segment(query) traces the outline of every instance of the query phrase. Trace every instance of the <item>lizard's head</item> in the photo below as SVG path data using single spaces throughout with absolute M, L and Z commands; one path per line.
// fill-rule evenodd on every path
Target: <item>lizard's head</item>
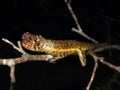
M 39 46 L 40 43 L 43 38 L 42 36 L 34 35 L 28 32 L 27 32 L 23 34 L 22 39 L 22 46 L 27 49 L 33 51 L 37 51 L 36 48 L 37 50 L 36 46 Z

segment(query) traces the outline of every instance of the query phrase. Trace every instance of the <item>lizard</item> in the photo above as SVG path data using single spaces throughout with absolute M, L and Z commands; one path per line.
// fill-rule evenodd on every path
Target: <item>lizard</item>
M 22 37 L 22 41 L 21 45 L 26 49 L 27 49 L 31 51 L 38 52 L 43 52 L 49 55 L 53 55 L 51 56 L 58 58 L 63 58 L 70 55 L 78 55 L 82 66 L 86 66 L 86 52 L 89 51 L 90 51 L 98 47 L 102 46 L 103 45 L 91 43 L 78 41 L 76 40 L 55 40 L 47 39 L 40 35 L 35 35 L 28 32 L 27 32 L 23 34 Z

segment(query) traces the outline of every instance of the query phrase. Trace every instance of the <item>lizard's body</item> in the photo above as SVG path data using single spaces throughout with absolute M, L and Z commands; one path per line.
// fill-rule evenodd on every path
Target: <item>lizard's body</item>
M 27 49 L 32 51 L 39 52 L 45 52 L 45 53 L 53 56 L 56 57 L 62 58 L 69 55 L 78 55 L 81 62 L 82 66 L 85 66 L 86 65 L 86 61 L 85 52 L 89 50 L 91 50 L 101 45 L 89 43 L 77 41 L 75 40 L 52 40 L 43 38 L 40 34 L 40 36 L 31 34 L 29 32 L 25 32 L 27 33 L 23 34 L 22 39 L 22 46 Z

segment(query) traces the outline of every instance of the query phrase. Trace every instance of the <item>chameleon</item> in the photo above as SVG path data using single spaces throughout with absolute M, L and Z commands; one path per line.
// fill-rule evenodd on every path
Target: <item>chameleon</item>
M 26 49 L 31 50 L 29 51 L 39 52 L 43 52 L 49 55 L 50 55 L 54 56 L 52 57 L 63 58 L 70 55 L 78 55 L 82 66 L 86 66 L 86 52 L 89 51 L 90 51 L 101 46 L 100 44 L 89 43 L 87 42 L 83 42 L 75 40 L 57 40 L 47 39 L 40 35 L 35 35 L 28 32 L 27 32 L 23 34 L 22 37 L 21 45 Z

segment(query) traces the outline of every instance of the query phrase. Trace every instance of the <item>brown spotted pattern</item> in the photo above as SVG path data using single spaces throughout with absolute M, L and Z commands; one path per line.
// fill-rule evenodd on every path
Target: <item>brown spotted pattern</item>
M 85 51 L 90 50 L 96 47 L 98 45 L 84 42 L 82 42 L 74 40 L 54 40 L 46 39 L 41 36 L 31 34 L 28 32 L 27 32 L 23 34 L 22 39 L 22 46 L 27 49 L 32 51 L 39 52 L 44 52 L 48 54 L 50 54 L 54 56 L 60 57 L 64 57 L 72 54 L 77 54 L 77 50 Z

